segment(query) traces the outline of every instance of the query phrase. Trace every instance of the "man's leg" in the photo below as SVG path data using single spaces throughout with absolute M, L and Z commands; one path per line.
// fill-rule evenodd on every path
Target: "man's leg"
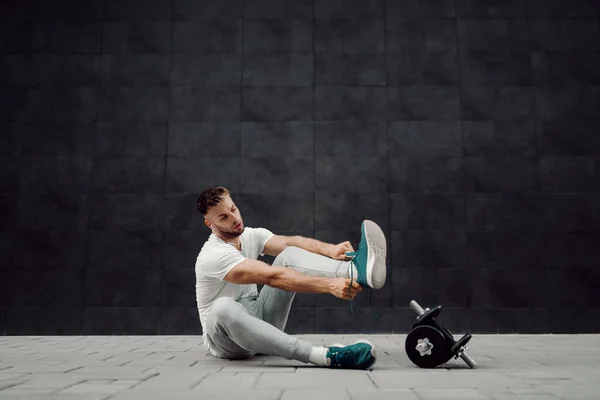
M 272 325 L 252 315 L 244 305 L 229 298 L 221 298 L 216 300 L 207 318 L 207 332 L 212 354 L 218 357 L 231 359 L 251 357 L 257 353 L 275 355 L 288 359 L 293 359 L 303 362 L 309 362 L 309 357 L 313 346 L 309 343 L 289 335 Z
M 273 265 L 289 267 L 299 272 L 310 275 L 329 277 L 349 277 L 349 267 L 354 268 L 354 277 L 358 276 L 352 262 L 336 260 L 293 246 L 288 246 L 274 260 Z M 295 293 L 275 288 L 269 286 L 265 286 L 261 289 L 258 301 L 258 317 L 271 324 L 281 330 L 285 330 L 286 325 L 292 304 L 295 297 Z

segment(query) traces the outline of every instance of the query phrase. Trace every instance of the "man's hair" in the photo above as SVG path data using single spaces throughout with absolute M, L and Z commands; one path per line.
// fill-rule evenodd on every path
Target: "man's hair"
M 225 187 L 221 186 L 212 186 L 202 191 L 198 198 L 197 203 L 197 207 L 200 213 L 205 216 L 210 208 L 216 206 L 227 196 L 231 194 Z

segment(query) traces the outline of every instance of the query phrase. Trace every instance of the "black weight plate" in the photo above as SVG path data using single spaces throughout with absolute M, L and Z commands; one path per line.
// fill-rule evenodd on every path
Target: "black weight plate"
M 448 352 L 446 348 L 443 334 L 437 329 L 428 325 L 422 325 L 413 329 L 407 336 L 405 343 L 405 350 L 410 360 L 416 365 L 422 368 L 434 368 L 448 360 Z M 417 350 L 417 345 L 422 342 L 433 345 L 427 353 Z

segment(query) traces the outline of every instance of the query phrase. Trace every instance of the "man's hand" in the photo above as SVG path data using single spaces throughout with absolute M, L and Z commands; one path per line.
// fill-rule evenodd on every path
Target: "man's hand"
M 333 246 L 331 252 L 330 257 L 337 260 L 342 260 L 346 261 L 352 257 L 349 257 L 344 253 L 349 252 L 354 252 L 354 250 L 350 242 L 346 241 Z
M 357 293 L 363 290 L 361 286 L 354 280 L 351 281 L 349 278 L 335 278 L 331 280 L 330 293 L 336 297 L 347 300 L 353 300 Z

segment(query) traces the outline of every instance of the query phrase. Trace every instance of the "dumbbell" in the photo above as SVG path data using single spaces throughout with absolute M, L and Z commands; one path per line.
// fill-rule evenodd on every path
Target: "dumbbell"
M 470 333 L 466 333 L 463 337 L 456 341 L 450 331 L 442 326 L 434 319 L 442 312 L 442 306 L 439 305 L 431 309 L 427 308 L 423 309 L 416 301 L 412 300 L 409 305 L 417 314 L 417 320 L 413 325 L 412 329 L 407 336 L 405 343 L 405 350 L 410 360 L 419 367 L 424 368 L 434 368 L 440 365 L 448 362 L 452 357 L 456 358 L 461 357 L 470 368 L 475 368 L 476 362 L 464 352 L 467 348 L 466 345 L 472 337 Z

